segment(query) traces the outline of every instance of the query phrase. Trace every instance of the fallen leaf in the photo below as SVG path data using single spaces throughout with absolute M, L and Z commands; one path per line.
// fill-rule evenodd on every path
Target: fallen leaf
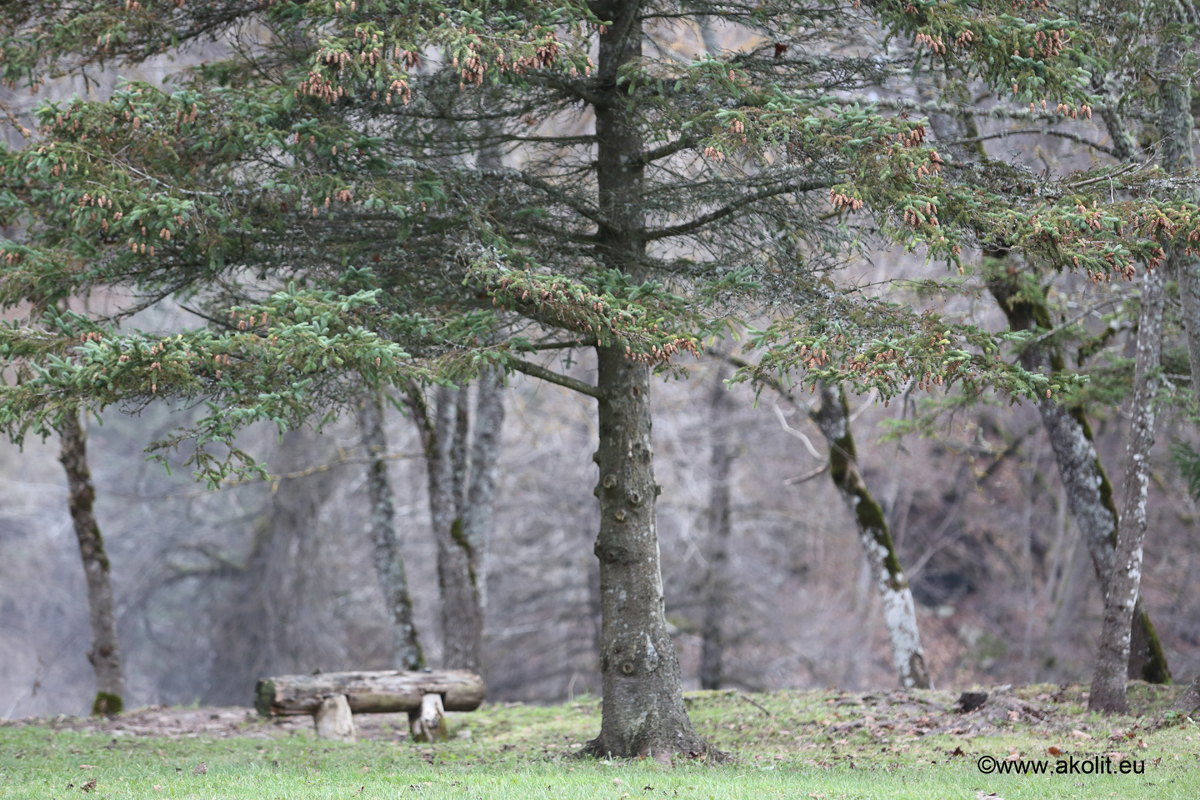
M 1050 746 L 1047 751 L 1050 755 L 1055 756 L 1060 756 L 1063 752 L 1061 749 L 1055 746 Z
M 152 787 L 154 791 L 161 791 L 163 790 L 161 786 L 159 785 L 153 785 L 153 787 Z
M 966 756 L 960 745 L 956 747 L 950 754 L 951 757 L 958 756 Z
M 96 765 L 93 765 L 83 764 L 78 766 L 80 769 L 89 770 L 97 768 Z
M 1091 739 L 1092 737 L 1088 734 L 1082 731 L 1077 729 L 1073 729 L 1071 733 L 1077 738 L 1084 739 Z
M 614 778 L 613 783 L 614 785 L 619 786 L 623 784 L 623 781 L 619 778 Z
M 1018 751 L 1013 751 L 1006 756 L 1005 760 L 1011 762 L 1020 761 L 1020 755 Z
M 1108 758 L 1119 762 L 1127 759 L 1128 757 L 1125 753 L 1117 751 L 1110 751 L 1105 754 Z
M 1013 721 L 1019 721 L 1019 713 L 1015 710 L 1009 710 L 1007 713 L 1008 720 Z
M 96 779 L 91 779 L 80 786 L 81 792 L 89 792 L 96 787 L 97 783 Z
M 193 773 L 199 775 L 203 775 L 207 773 L 208 769 L 205 762 L 202 762 L 193 769 Z

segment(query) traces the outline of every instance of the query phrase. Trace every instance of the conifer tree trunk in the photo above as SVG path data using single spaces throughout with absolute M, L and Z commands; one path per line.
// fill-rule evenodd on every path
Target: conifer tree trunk
M 1113 498 L 1112 485 L 1094 447 L 1093 435 L 1083 407 L 1067 407 L 1049 399 L 1041 399 L 1037 407 L 1054 454 L 1071 513 L 1083 535 L 1101 591 L 1105 596 L 1114 562 L 1120 515 Z M 1136 600 L 1131 632 L 1128 677 L 1154 683 L 1170 683 L 1171 675 L 1164 651 L 1141 595 Z M 1014 330 L 1048 329 L 1052 327 L 1048 309 L 1018 294 L 1015 282 L 998 277 L 989 281 L 990 289 Z M 1048 361 L 1053 374 L 1066 368 L 1061 353 L 1048 351 L 1035 343 L 1022 352 L 1021 363 L 1029 371 L 1040 371 Z
M 396 665 L 398 669 L 417 670 L 426 665 L 413 617 L 413 606 L 408 587 L 404 562 L 399 550 L 395 519 L 394 493 L 389 477 L 383 396 L 380 390 L 364 392 L 359 411 L 359 424 L 362 440 L 370 459 L 367 470 L 367 485 L 370 514 L 369 531 L 373 549 L 374 566 L 396 642 Z
M 1142 289 L 1135 369 L 1131 429 L 1127 450 L 1127 462 L 1114 564 L 1105 595 L 1105 612 L 1096 667 L 1090 690 L 1089 709 L 1095 711 L 1125 713 L 1128 709 L 1126 697 L 1126 678 L 1130 647 L 1130 628 L 1140 587 L 1150 466 L 1149 458 L 1154 439 L 1154 404 L 1158 381 L 1156 373 L 1160 360 L 1165 282 L 1161 269 L 1146 272 Z
M 655 512 L 659 489 L 654 479 L 651 438 L 650 367 L 627 356 L 623 347 L 598 346 L 599 448 L 595 456 L 601 480 L 596 489 L 602 518 L 594 552 L 600 561 L 601 622 L 602 725 L 600 734 L 584 750 L 598 756 L 670 758 L 671 753 L 699 754 L 707 751 L 707 743 L 693 730 L 684 705 L 678 660 L 667 630 Z M 598 16 L 613 23 L 600 34 L 597 82 L 601 100 L 596 103 L 598 206 L 606 221 L 599 226 L 598 249 L 606 264 L 640 280 L 645 243 L 641 190 L 644 168 L 638 158 L 644 147 L 637 123 L 621 102 L 629 87 L 616 84 L 619 68 L 642 54 L 641 4 L 635 0 L 607 0 L 594 6 Z
M 710 468 L 710 503 L 708 512 L 709 540 L 704 588 L 704 615 L 701 631 L 702 642 L 699 675 L 701 687 L 707 690 L 720 689 L 724 676 L 723 658 L 725 610 L 729 600 L 728 554 L 732 530 L 731 495 L 730 479 L 736 452 L 730 441 L 729 416 L 732 410 L 728 387 L 724 384 L 730 370 L 719 364 L 710 400 L 710 426 L 712 441 Z
M 858 529 L 859 538 L 879 592 L 898 679 L 903 688 L 933 688 L 924 659 L 912 593 L 898 559 L 882 507 L 872 496 L 858 467 L 855 444 L 849 425 L 849 409 L 844 391 L 840 386 L 822 385 L 821 405 L 813 417 L 829 444 L 831 473 L 834 484 L 845 501 Z
M 94 669 L 97 691 L 92 708 L 93 715 L 118 714 L 123 710 L 124 682 L 120 651 L 116 627 L 114 595 L 111 582 L 110 565 L 93 508 L 95 494 L 87 459 L 87 436 L 80 423 L 78 412 L 72 409 L 64 412 L 61 433 L 61 462 L 67 475 L 69 494 L 69 509 L 79 545 L 86 581 L 92 642 L 86 656 Z

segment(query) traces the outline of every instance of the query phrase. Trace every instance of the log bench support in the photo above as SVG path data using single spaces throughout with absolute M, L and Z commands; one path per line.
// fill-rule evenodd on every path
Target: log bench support
M 429 742 L 445 741 L 448 737 L 448 727 L 445 720 L 443 702 L 440 694 L 428 693 L 423 696 L 419 713 L 409 712 L 410 734 L 414 741 Z
M 444 741 L 448 736 L 445 711 L 472 711 L 479 707 L 486 693 L 482 679 L 473 673 L 459 670 L 430 671 L 420 672 L 397 671 L 330 673 L 282 676 L 261 679 L 256 688 L 256 708 L 262 716 L 313 715 L 317 738 L 353 742 L 356 738 L 353 713 L 408 713 L 412 738 L 416 741 Z
M 347 697 L 341 693 L 324 698 L 313 716 L 317 738 L 330 740 L 352 742 L 356 742 L 356 734 L 351 711 Z

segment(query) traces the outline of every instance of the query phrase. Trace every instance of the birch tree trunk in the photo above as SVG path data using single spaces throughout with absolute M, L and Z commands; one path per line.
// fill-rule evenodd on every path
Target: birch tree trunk
M 829 444 L 831 473 L 834 484 L 845 501 L 856 524 L 861 543 L 881 600 L 885 623 L 891 644 L 894 667 L 902 688 L 932 688 L 922 649 L 913 596 L 896 554 L 882 507 L 872 496 L 858 467 L 855 445 L 849 425 L 848 403 L 842 387 L 825 384 L 821 390 L 821 405 L 813 417 Z
M 86 582 L 92 641 L 86 655 L 94 670 L 97 690 L 91 711 L 94 715 L 117 714 L 123 710 L 124 686 L 123 671 L 116 627 L 114 596 L 112 587 L 110 565 L 93 508 L 95 495 L 87 459 L 87 436 L 80 423 L 78 412 L 72 409 L 64 412 L 61 430 L 61 447 L 60 460 L 67 476 L 69 493 L 69 509 L 79 546 Z
M 404 670 L 418 670 L 426 665 L 413 617 L 413 606 L 408 587 L 404 562 L 399 549 L 396 527 L 394 494 L 389 476 L 383 395 L 379 389 L 364 392 L 359 410 L 359 426 L 363 444 L 370 458 L 367 470 L 367 485 L 370 514 L 369 530 L 373 551 L 374 566 L 396 642 L 396 668 Z
M 1082 533 L 1102 594 L 1106 595 L 1115 557 L 1120 515 L 1114 501 L 1112 485 L 1094 447 L 1093 434 L 1082 406 L 1067 407 L 1048 399 L 1041 399 L 1037 407 L 1054 454 L 1071 513 Z M 1132 623 L 1130 652 L 1127 672 L 1129 677 L 1153 683 L 1170 683 L 1171 675 L 1165 654 L 1144 602 L 1138 595 Z M 1053 325 L 1047 307 L 1019 294 L 1016 282 L 1008 277 L 995 276 L 989 283 L 989 287 L 1013 330 L 1051 329 Z M 1048 363 L 1053 374 L 1066 368 L 1061 354 L 1034 344 L 1021 353 L 1022 367 L 1037 373 Z
M 1130 646 L 1130 627 L 1140 586 L 1150 465 L 1149 456 L 1154 440 L 1154 402 L 1158 384 L 1157 372 L 1160 359 L 1165 282 L 1161 269 L 1147 272 L 1143 283 L 1136 355 L 1131 430 L 1127 450 L 1127 461 L 1114 565 L 1105 595 L 1105 614 L 1096 666 L 1089 697 L 1089 710 L 1124 713 L 1128 710 L 1126 696 L 1126 677 Z
M 710 402 L 710 428 L 712 439 L 710 467 L 710 503 L 708 512 L 709 540 L 704 588 L 704 615 L 701 632 L 702 641 L 699 673 L 701 688 L 708 690 L 720 689 L 724 675 L 723 657 L 725 609 L 729 600 L 728 558 L 732 526 L 730 477 L 736 453 L 730 442 L 728 418 L 732 410 L 728 388 L 724 383 L 730 371 L 723 364 L 718 366 Z
M 659 488 L 655 482 L 651 441 L 650 368 L 627 356 L 623 347 L 598 346 L 599 448 L 595 456 L 601 478 L 596 490 L 602 518 L 594 551 L 600 562 L 601 622 L 602 721 L 600 734 L 583 749 L 591 755 L 626 757 L 650 755 L 663 761 L 673 753 L 696 754 L 707 752 L 708 744 L 693 730 L 683 702 L 681 677 L 675 650 L 667 631 L 655 511 Z M 630 88 L 617 82 L 620 67 L 641 57 L 643 5 L 637 0 L 603 0 L 593 7 L 598 17 L 612 22 L 600 36 L 596 82 L 596 104 L 598 203 L 604 221 L 598 226 L 598 250 L 607 265 L 640 279 L 644 243 L 642 136 L 621 98 Z

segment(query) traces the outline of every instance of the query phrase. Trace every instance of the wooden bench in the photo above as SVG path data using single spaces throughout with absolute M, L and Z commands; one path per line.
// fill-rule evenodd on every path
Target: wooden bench
M 286 716 L 313 715 L 317 738 L 347 741 L 356 741 L 352 713 L 408 713 L 413 740 L 433 742 L 446 739 L 445 711 L 472 711 L 479 707 L 487 694 L 481 676 L 462 670 L 425 670 L 322 673 L 280 676 L 260 679 L 255 689 L 255 707 L 262 716 Z

